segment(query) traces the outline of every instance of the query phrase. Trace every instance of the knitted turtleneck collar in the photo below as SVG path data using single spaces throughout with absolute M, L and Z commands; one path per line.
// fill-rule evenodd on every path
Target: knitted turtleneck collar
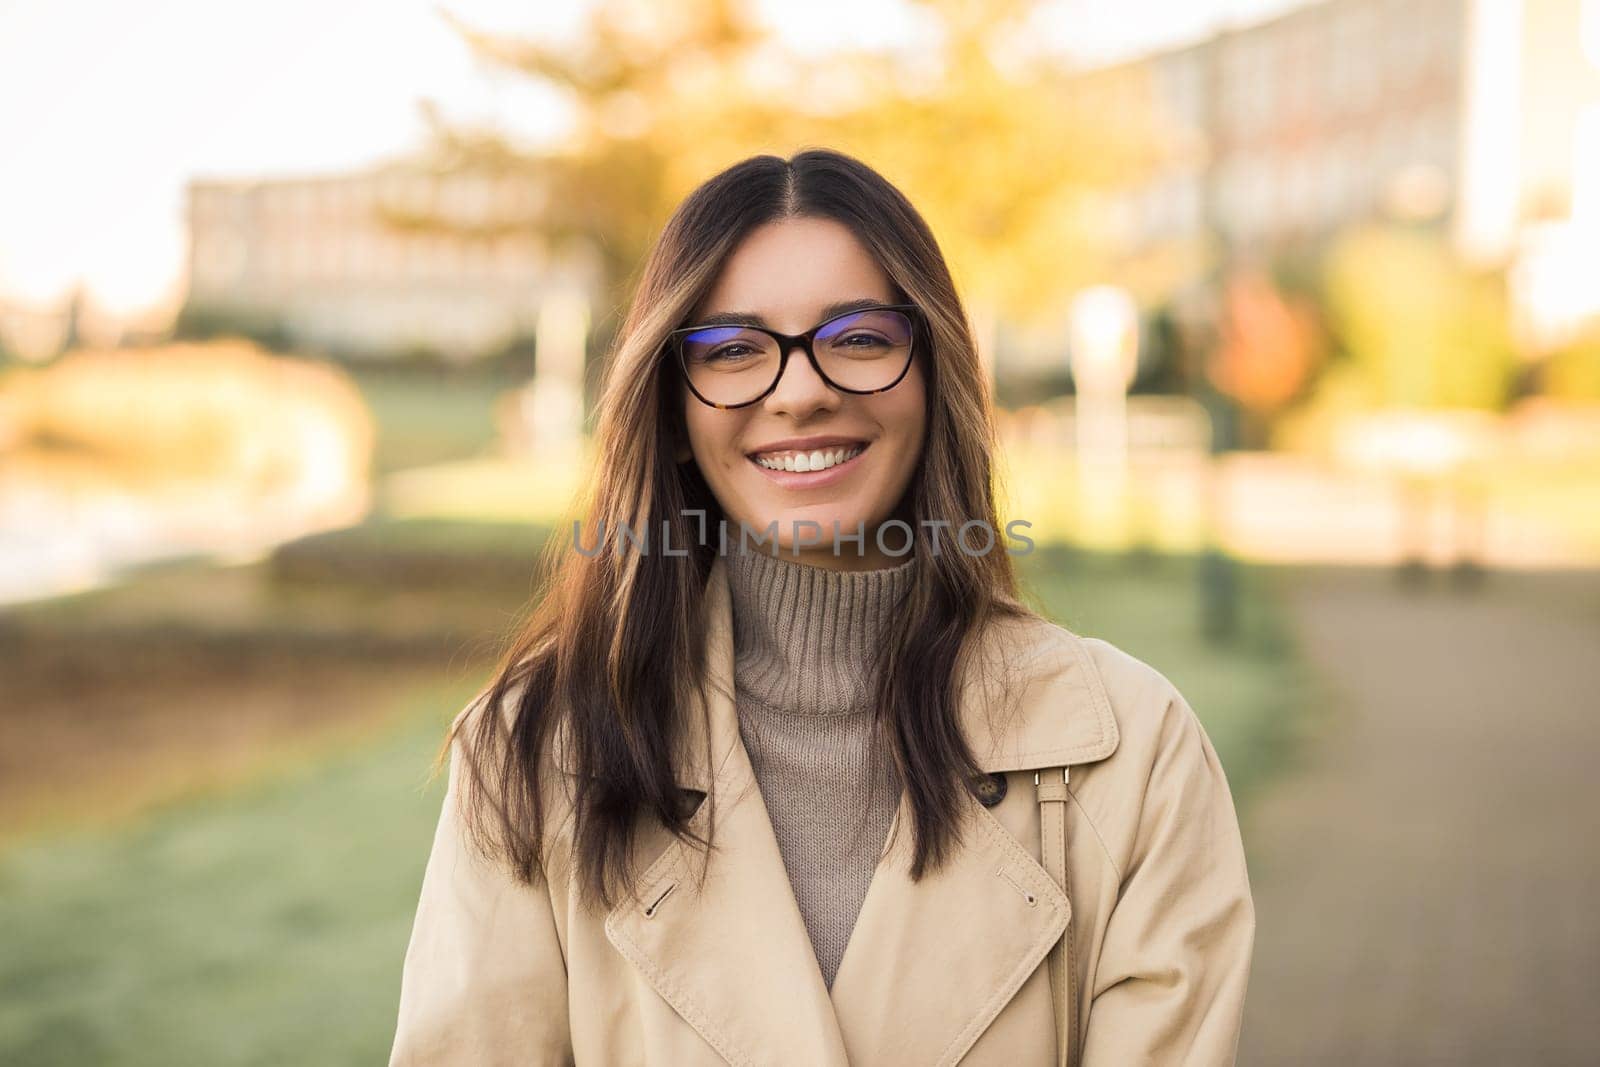
M 726 554 L 735 648 L 735 680 L 742 694 L 780 712 L 814 715 L 843 715 L 868 709 L 876 683 L 871 660 L 898 605 L 912 584 L 917 559 L 873 571 L 844 571 L 812 565 L 757 549 Z

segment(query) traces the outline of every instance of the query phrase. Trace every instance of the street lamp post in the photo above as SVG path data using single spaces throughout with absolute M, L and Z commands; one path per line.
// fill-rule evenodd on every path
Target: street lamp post
M 1202 634 L 1210 641 L 1229 642 L 1238 632 L 1238 578 L 1234 561 L 1223 546 L 1221 525 L 1224 515 L 1219 484 L 1222 459 L 1238 445 L 1238 410 L 1227 395 L 1216 388 L 1206 369 L 1207 356 L 1215 351 L 1221 332 L 1221 274 L 1219 270 L 1197 287 L 1181 307 L 1180 345 L 1190 390 L 1206 411 L 1211 432 L 1203 482 L 1206 531 L 1198 566 L 1199 622 Z
M 1103 284 L 1081 291 L 1072 302 L 1069 321 L 1070 365 L 1076 390 L 1075 419 L 1079 488 L 1080 533 L 1104 532 L 1113 540 L 1121 540 L 1127 503 L 1127 426 L 1126 395 L 1137 370 L 1137 312 L 1132 297 L 1123 289 Z

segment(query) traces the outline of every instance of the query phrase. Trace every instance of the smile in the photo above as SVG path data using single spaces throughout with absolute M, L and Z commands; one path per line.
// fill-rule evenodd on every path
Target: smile
M 860 454 L 866 446 L 862 444 L 838 447 L 806 451 L 783 451 L 757 454 L 751 457 L 760 466 L 769 470 L 796 472 L 810 472 L 826 470 L 844 463 Z
M 749 454 L 748 458 L 762 477 L 780 488 L 788 490 L 821 490 L 852 477 L 863 461 L 862 456 L 870 447 L 870 442 L 843 440 L 810 449 L 777 449 Z

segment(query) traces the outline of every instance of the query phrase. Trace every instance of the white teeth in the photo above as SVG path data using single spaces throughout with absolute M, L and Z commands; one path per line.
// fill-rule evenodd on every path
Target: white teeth
M 851 446 L 825 450 L 806 452 L 774 454 L 758 457 L 756 461 L 762 466 L 768 469 L 798 472 L 813 472 L 830 468 L 852 458 L 860 452 L 863 446 Z

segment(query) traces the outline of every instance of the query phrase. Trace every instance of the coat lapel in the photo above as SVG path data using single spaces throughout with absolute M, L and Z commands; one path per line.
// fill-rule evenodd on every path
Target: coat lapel
M 912 882 L 910 808 L 903 794 L 889 845 L 879 863 L 831 990 L 836 1016 L 851 1062 L 957 1063 L 1043 961 L 1069 924 L 1072 903 L 1038 861 L 975 799 L 968 797 L 960 844 L 941 867 Z M 1009 697 L 969 685 L 959 704 L 974 754 L 984 772 L 1024 770 L 1086 762 L 1107 757 L 1118 744 L 1117 729 L 1099 675 L 1080 639 L 1064 629 L 1008 619 L 990 629 L 985 652 L 1012 682 Z
M 696 831 L 707 835 L 713 817 L 715 847 L 709 857 L 675 839 L 643 875 L 637 900 L 624 901 L 607 915 L 606 936 L 656 990 L 722 1057 L 734 1064 L 795 1063 L 846 1066 L 845 1050 L 831 1001 L 793 893 L 775 836 L 738 729 L 732 682 L 731 616 L 725 580 L 718 570 L 708 588 L 711 627 L 708 636 L 709 739 L 697 729 L 686 747 L 680 785 L 703 792 L 713 782 L 715 803 L 702 803 L 693 820 Z
M 739 732 L 734 697 L 731 610 L 724 560 L 717 559 L 707 588 L 709 705 L 703 718 L 692 715 L 680 762 L 679 786 L 715 795 L 693 817 L 697 832 L 715 834 L 710 857 L 674 838 L 643 873 L 637 900 L 623 901 L 606 916 L 606 936 L 663 999 L 724 1058 L 739 1065 L 772 1062 L 844 1065 L 850 1062 L 956 1063 L 1040 965 L 1070 921 L 1072 903 L 1038 862 L 975 798 L 966 806 L 959 844 L 939 868 L 912 882 L 910 812 L 904 795 L 830 993 L 821 974 Z M 1063 628 L 1011 619 L 992 626 L 984 644 L 1012 688 L 1000 693 L 968 686 L 958 702 L 969 741 L 983 771 L 1013 771 L 1094 761 L 1110 754 L 1118 744 L 1118 730 L 1098 673 L 1081 639 Z
M 1071 913 L 1068 898 L 986 810 L 974 801 L 963 829 L 963 843 L 942 866 L 915 882 L 910 879 L 911 833 L 896 832 L 875 873 L 832 988 L 832 1003 L 852 1063 L 956 1064 L 1020 988 L 1066 928 Z M 911 817 L 904 797 L 895 827 Z

